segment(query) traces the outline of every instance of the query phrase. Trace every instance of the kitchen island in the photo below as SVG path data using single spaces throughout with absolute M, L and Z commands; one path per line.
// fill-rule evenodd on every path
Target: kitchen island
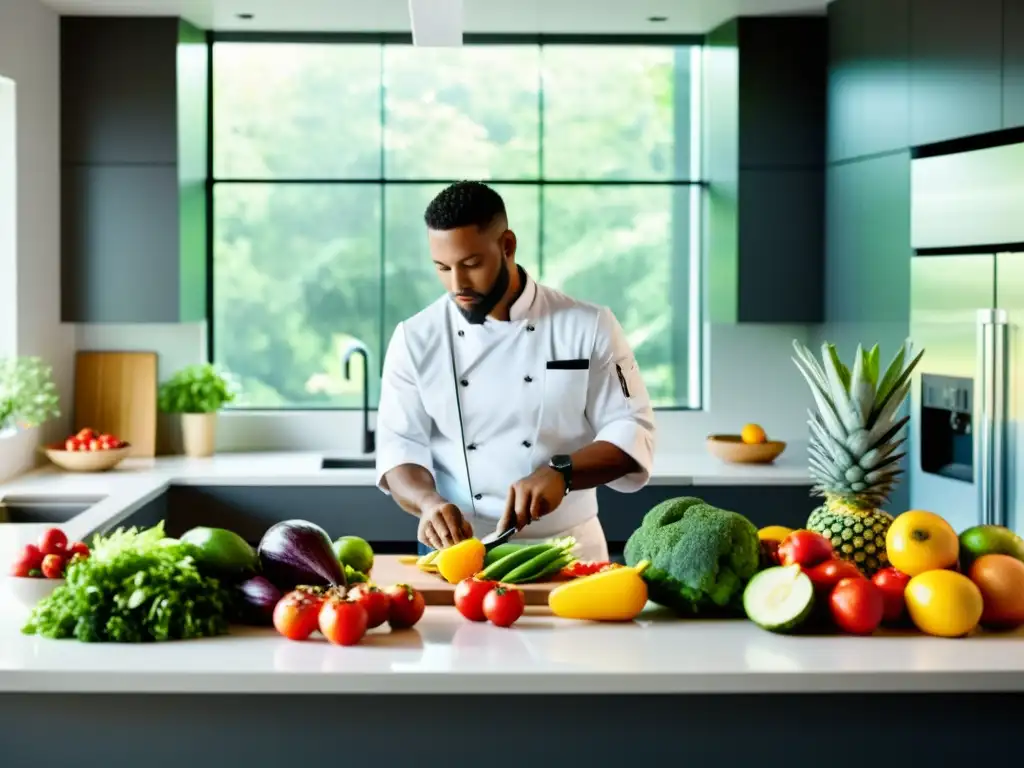
M 664 749 L 694 765 L 784 764 L 778 749 L 797 739 L 800 755 L 842 765 L 854 754 L 837 746 L 854 735 L 889 761 L 904 754 L 940 765 L 973 754 L 971 745 L 985 738 L 986 756 L 997 759 L 1017 748 L 1007 739 L 1024 699 L 1024 632 L 947 641 L 918 635 L 883 634 L 873 637 L 771 635 L 741 620 L 679 620 L 653 605 L 634 623 L 608 625 L 560 620 L 532 609 L 511 629 L 466 621 L 452 608 L 430 607 L 416 628 L 393 632 L 385 627 L 371 631 L 359 647 L 334 647 L 319 638 L 293 643 L 270 630 L 241 628 L 224 637 L 156 645 L 91 645 L 23 636 L 17 630 L 25 611 L 0 602 L 0 739 L 8 765 L 50 765 L 34 757 L 49 733 L 103 757 L 92 764 L 105 766 L 238 764 L 263 765 L 338 757 L 408 765 L 423 751 L 460 766 L 440 753 L 454 750 L 471 762 L 505 765 L 552 755 L 605 765 L 651 759 Z

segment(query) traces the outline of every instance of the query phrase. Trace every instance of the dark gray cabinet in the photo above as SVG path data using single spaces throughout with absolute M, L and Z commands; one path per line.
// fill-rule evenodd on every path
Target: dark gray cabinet
M 841 324 L 858 323 L 871 327 L 874 334 L 882 326 L 892 326 L 898 335 L 909 318 L 910 230 L 910 164 L 909 151 L 831 165 L 827 173 L 827 184 L 825 293 L 826 315 L 829 321 Z
M 834 161 L 902 149 L 910 144 L 910 0 L 834 0 L 828 8 L 829 43 L 828 104 L 828 160 Z
M 1024 0 L 1004 0 L 1003 35 L 1003 128 L 1024 127 Z
M 813 323 L 822 320 L 823 211 L 827 72 L 827 21 L 821 17 L 743 17 L 724 24 L 709 34 L 704 87 L 707 128 L 703 137 L 707 190 L 703 241 L 707 270 L 709 315 L 714 322 Z
M 1002 127 L 1003 89 L 1003 0 L 913 0 L 911 18 L 911 141 L 914 146 L 998 130 Z
M 175 18 L 126 17 L 63 17 L 61 21 L 62 243 L 62 320 L 66 322 L 184 322 L 206 318 L 206 212 L 205 181 L 206 158 L 207 50 L 206 34 Z

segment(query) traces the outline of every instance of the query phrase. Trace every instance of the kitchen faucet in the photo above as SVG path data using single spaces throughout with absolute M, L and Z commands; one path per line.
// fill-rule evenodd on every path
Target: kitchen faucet
M 369 356 L 367 348 L 357 341 L 351 344 L 345 352 L 342 359 L 345 378 L 351 381 L 350 363 L 353 356 L 360 355 L 363 359 L 363 452 L 368 454 L 375 452 L 375 432 L 369 428 Z

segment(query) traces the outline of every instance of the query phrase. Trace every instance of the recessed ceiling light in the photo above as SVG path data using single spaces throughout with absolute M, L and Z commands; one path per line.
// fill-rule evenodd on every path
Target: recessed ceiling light
M 249 20 L 253 19 L 253 13 L 238 13 L 236 18 L 243 20 Z
M 663 16 L 649 16 L 647 20 L 653 23 L 659 23 L 667 21 L 669 17 Z

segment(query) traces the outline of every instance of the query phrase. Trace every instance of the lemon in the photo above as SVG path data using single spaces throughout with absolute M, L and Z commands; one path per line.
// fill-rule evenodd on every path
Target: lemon
M 755 444 L 764 443 L 767 439 L 765 431 L 759 424 L 746 424 L 741 431 L 741 439 L 743 443 L 750 444 Z
M 789 534 L 793 532 L 793 529 L 784 526 L 772 525 L 759 529 L 758 534 L 759 540 L 772 540 L 782 542 Z
M 943 637 L 961 637 L 968 634 L 979 624 L 983 611 L 983 597 L 979 588 L 968 577 L 954 571 L 941 569 L 927 571 L 913 577 L 906 586 L 904 594 L 909 616 L 918 629 L 928 634 Z

